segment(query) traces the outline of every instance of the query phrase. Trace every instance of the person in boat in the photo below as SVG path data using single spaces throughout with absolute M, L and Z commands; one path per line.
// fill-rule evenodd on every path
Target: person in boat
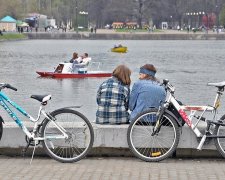
M 78 57 L 78 53 L 74 52 L 73 55 L 72 60 L 71 58 L 70 63 L 72 63 L 72 72 L 78 72 L 78 68 L 77 65 L 80 64 L 81 60 L 81 59 L 82 58 Z
M 88 58 L 88 53 L 85 53 L 79 57 L 80 61 L 80 63 L 83 63 L 83 60 L 86 58 Z
M 79 63 L 78 58 L 78 53 L 74 52 L 73 55 L 72 59 L 68 62 L 73 63 L 74 63 L 78 64 Z
M 79 59 L 79 61 L 80 64 L 79 65 L 83 67 L 88 65 L 91 60 L 91 59 L 88 55 L 88 53 L 85 53 L 77 59 Z
M 80 68 L 87 68 L 88 65 L 91 59 L 92 58 L 88 57 L 88 53 L 84 53 L 84 54 L 77 58 L 73 63 L 73 68 L 72 66 L 73 72 L 78 72 Z
M 159 108 L 159 107 L 163 101 L 164 103 L 166 96 L 166 92 L 163 86 L 160 85 L 159 80 L 156 79 L 155 75 L 157 71 L 153 64 L 145 64 L 144 66 L 140 67 L 139 76 L 139 80 L 133 85 L 129 101 L 129 109 L 131 110 L 131 114 L 130 119 L 131 121 L 140 113 L 150 108 Z
M 96 114 L 96 123 L 99 124 L 124 124 L 129 122 L 128 104 L 130 92 L 130 90 L 131 78 L 130 80 L 131 71 L 129 68 L 124 65 L 119 65 L 119 66 L 115 68 L 112 74 L 112 77 L 102 83 L 99 88 L 97 92 L 97 99 L 96 97 L 98 108 Z
M 123 44 L 118 44 L 120 45 L 114 45 L 114 48 L 124 47 L 121 45 Z

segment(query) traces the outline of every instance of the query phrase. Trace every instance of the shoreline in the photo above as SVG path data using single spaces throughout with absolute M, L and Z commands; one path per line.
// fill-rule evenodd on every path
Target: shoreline
M 73 31 L 63 32 L 58 31 L 56 32 L 24 32 L 21 37 L 22 38 L 15 38 L 7 39 L 9 38 L 1 39 L 0 38 L 0 42 L 8 41 L 25 40 L 29 40 L 29 39 L 33 40 L 37 39 L 38 40 L 48 39 L 49 40 L 104 40 L 225 40 L 225 33 L 223 32 L 217 33 L 210 31 L 208 33 L 202 32 L 197 32 L 195 33 L 191 32 L 171 30 L 156 32 L 140 32 L 136 31 L 124 32 L 117 32 L 113 30 L 99 29 L 95 35 L 95 33 L 85 32 L 79 32 L 77 33 Z
M 97 33 L 95 34 L 86 32 L 82 33 L 71 32 L 63 33 L 46 33 L 40 32 L 38 33 L 27 33 L 28 40 L 29 39 L 54 39 L 69 40 L 67 39 L 76 40 L 225 40 L 225 34 L 223 33 L 218 34 L 214 33 L 207 34 L 203 33 L 151 33 Z
M 15 33 L 3 33 L 3 35 L 0 35 L 0 42 L 11 41 L 23 40 L 27 40 L 28 38 L 29 37 L 25 34 Z
M 23 38 L 19 38 L 15 39 L 0 39 L 0 42 L 7 42 L 12 41 L 16 41 L 29 40 L 29 38 L 27 37 Z

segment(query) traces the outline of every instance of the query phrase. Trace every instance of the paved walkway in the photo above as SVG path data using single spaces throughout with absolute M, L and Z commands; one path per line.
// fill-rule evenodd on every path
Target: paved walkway
M 133 30 L 129 32 L 116 32 L 115 30 L 111 29 L 98 29 L 97 31 L 97 35 L 98 33 L 101 34 L 128 34 L 132 33 L 137 34 L 187 34 L 189 33 L 185 30 L 181 31 L 175 30 L 163 30 L 152 32 L 145 31 L 141 32 L 137 30 L 138 31 Z M 194 33 L 191 31 L 190 30 L 189 34 L 206 34 L 206 32 L 204 32 L 198 31 Z M 211 31 L 213 30 L 209 30 L 208 33 L 209 34 L 216 34 L 218 33 Z M 224 32 L 219 33 L 222 34 L 224 34 Z M 81 31 L 80 33 L 82 33 Z
M 69 164 L 60 163 L 46 157 L 44 158 L 36 157 L 30 166 L 30 159 L 28 158 L 0 156 L 0 179 L 3 180 L 19 179 L 36 180 L 56 180 L 61 179 L 65 180 L 69 179 L 74 180 L 141 180 L 156 180 L 160 179 L 183 180 L 189 180 L 224 179 L 225 175 L 225 159 L 171 159 L 163 161 L 159 163 L 150 163 L 142 161 L 136 158 L 114 158 L 112 157 L 96 158 L 89 157 L 78 162 Z

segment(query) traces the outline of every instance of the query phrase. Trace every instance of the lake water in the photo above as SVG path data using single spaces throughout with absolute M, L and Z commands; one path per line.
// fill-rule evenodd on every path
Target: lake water
M 18 88 L 17 92 L 10 90 L 3 91 L 10 96 L 12 100 L 16 102 L 35 118 L 38 111 L 39 102 L 29 97 L 33 94 L 52 94 L 52 100 L 49 104 L 49 111 L 65 106 L 78 105 L 82 105 L 80 111 L 86 115 L 91 121 L 95 120 L 96 102 L 96 93 L 99 86 L 106 78 L 68 79 L 56 79 L 40 78 L 36 73 L 37 70 L 42 71 L 53 71 L 59 62 L 68 61 L 71 57 L 74 50 L 80 54 L 88 52 L 91 57 L 93 62 L 101 62 L 101 69 L 111 72 L 118 64 L 126 64 L 132 71 L 132 83 L 138 79 L 138 75 L 139 67 L 147 63 L 152 63 L 158 68 L 157 77 L 161 80 L 166 77 L 176 88 L 175 96 L 185 104 L 202 105 L 212 105 L 217 88 L 206 86 L 207 82 L 214 82 L 225 81 L 225 41 L 133 41 L 95 40 L 26 40 L 24 41 L 0 42 L 0 82 L 8 83 Z M 122 54 L 112 53 L 109 49 L 118 43 L 128 46 L 128 53 Z M 0 111 L 5 120 L 10 119 L 4 114 L 2 107 Z M 223 105 L 220 111 L 223 111 L 225 106 Z M 224 96 L 221 101 L 224 102 Z M 220 114 L 225 114 L 224 112 L 220 112 Z

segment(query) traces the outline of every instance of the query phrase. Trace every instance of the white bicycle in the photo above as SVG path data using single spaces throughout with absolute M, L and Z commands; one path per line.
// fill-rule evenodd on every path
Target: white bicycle
M 217 149 L 221 155 L 225 158 L 225 115 L 218 119 L 216 117 L 217 112 L 220 105 L 220 101 L 223 91 L 224 93 L 225 82 L 213 83 L 208 83 L 209 86 L 213 86 L 217 87 L 217 92 L 213 106 L 199 106 L 183 105 L 179 103 L 174 96 L 175 88 L 170 84 L 168 80 L 164 80 L 162 85 L 164 86 L 167 92 L 167 98 L 165 102 L 157 109 L 150 109 L 138 115 L 132 122 L 129 126 L 127 136 L 128 143 L 129 147 L 135 156 L 145 161 L 160 161 L 165 159 L 171 156 L 177 148 L 180 137 L 180 130 L 185 123 L 195 134 L 200 140 L 197 150 L 201 150 L 203 145 L 207 138 L 213 138 Z M 205 133 L 201 133 L 198 127 L 200 121 L 204 121 L 206 125 L 204 132 Z M 210 112 L 213 114 L 213 118 L 209 120 L 204 116 L 206 112 Z M 187 112 L 190 112 L 188 116 Z
M 70 108 L 79 108 L 79 106 L 75 107 L 70 107 L 58 109 L 48 114 L 45 110 L 46 103 L 51 99 L 51 95 L 33 95 L 30 97 L 42 103 L 41 104 L 40 107 L 37 118 L 36 120 L 18 105 L 14 102 L 9 99 L 2 91 L 3 89 L 8 88 L 17 91 L 17 89 L 8 84 L 2 83 L 0 85 L 0 104 L 22 130 L 26 136 L 27 145 L 23 152 L 23 155 L 31 144 L 34 148 L 31 161 L 32 161 L 36 146 L 41 142 L 44 149 L 49 156 L 58 161 L 63 162 L 73 162 L 78 161 L 85 157 L 92 147 L 94 139 L 94 135 L 93 128 L 90 122 L 84 115 L 77 111 Z M 34 123 L 33 131 L 29 131 L 27 128 L 14 112 L 10 109 L 9 105 L 13 106 L 17 110 L 24 116 Z M 3 127 L 2 123 L 5 123 L 0 115 L 0 140 L 3 132 Z M 43 114 L 44 118 L 41 122 L 40 119 Z

